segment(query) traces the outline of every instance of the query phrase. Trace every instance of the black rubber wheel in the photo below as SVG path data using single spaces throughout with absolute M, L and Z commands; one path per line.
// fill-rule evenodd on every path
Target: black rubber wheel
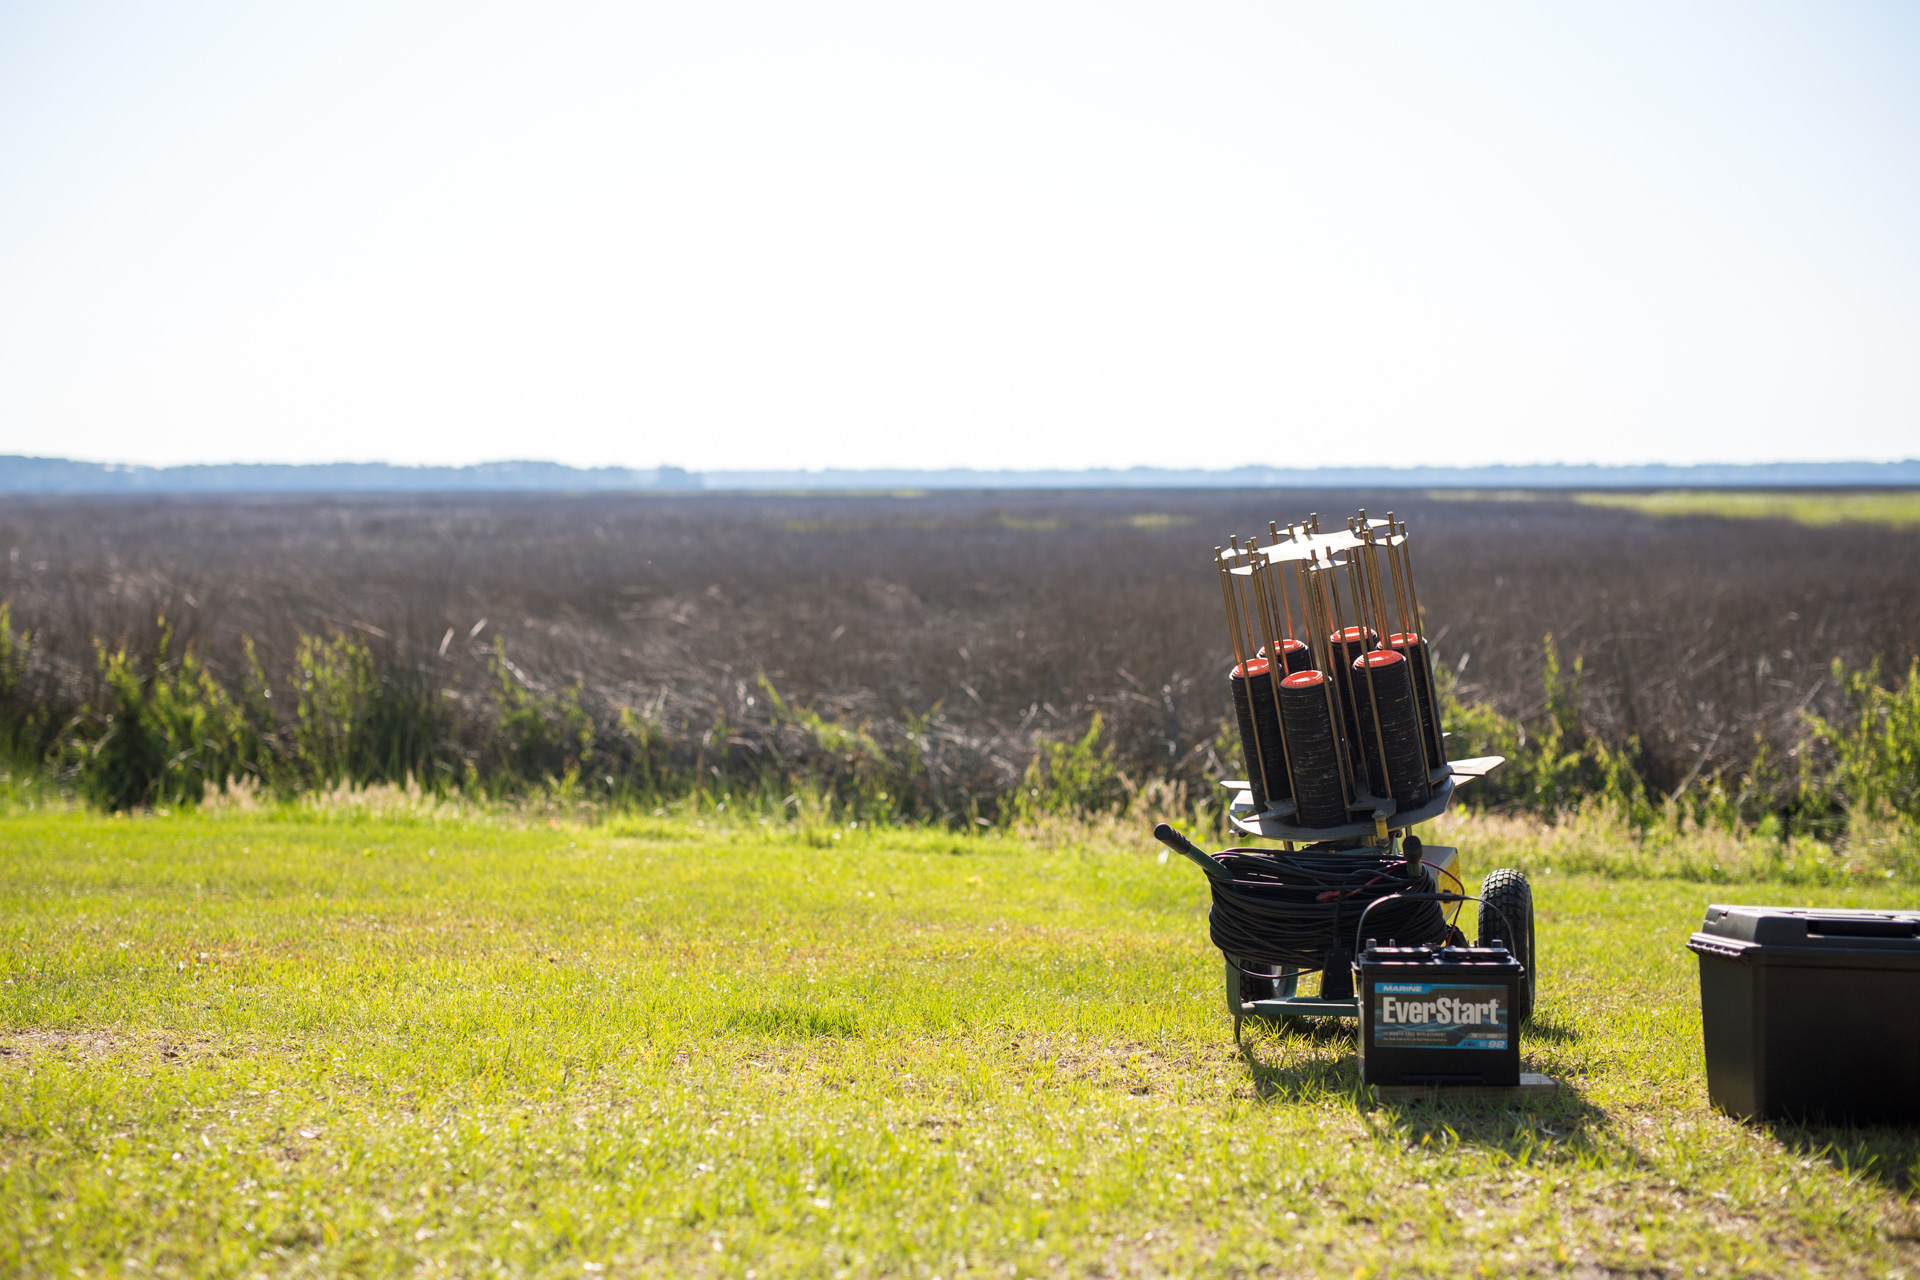
M 1486 876 L 1481 885 L 1477 932 L 1477 945 L 1486 946 L 1499 937 L 1525 969 L 1515 1016 L 1516 1024 L 1529 1021 L 1535 1002 L 1538 973 L 1536 938 L 1530 886 L 1523 872 L 1515 869 L 1498 869 Z
M 1275 996 L 1277 969 L 1271 966 L 1253 965 L 1247 962 L 1240 962 L 1237 966 L 1239 973 L 1239 985 L 1240 997 L 1243 1003 L 1250 1003 L 1257 1000 L 1272 1000 Z

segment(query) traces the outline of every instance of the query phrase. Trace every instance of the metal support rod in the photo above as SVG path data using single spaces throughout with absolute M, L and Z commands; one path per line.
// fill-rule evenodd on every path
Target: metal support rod
M 1257 660 L 1263 656 L 1260 636 L 1265 629 L 1264 625 L 1256 628 L 1254 612 L 1259 601 L 1252 599 L 1248 581 L 1240 581 L 1243 577 L 1250 580 L 1254 570 L 1255 555 L 1250 540 L 1249 545 L 1238 550 L 1245 562 L 1246 573 L 1231 572 L 1228 580 L 1234 583 L 1242 618 L 1247 630 L 1248 647 L 1252 660 Z
M 1349 520 L 1349 530 L 1358 544 L 1347 552 L 1348 580 L 1355 607 L 1356 621 L 1363 631 L 1361 638 L 1363 655 L 1374 647 L 1365 633 L 1371 631 L 1375 642 L 1380 638 L 1378 619 L 1374 617 L 1372 589 L 1368 581 L 1368 567 L 1364 551 L 1364 520 Z
M 1293 611 L 1284 574 L 1276 567 L 1270 565 L 1283 609 L 1287 640 L 1297 642 L 1294 626 Z
M 1270 776 L 1266 746 L 1255 706 L 1252 664 L 1259 660 L 1256 650 L 1258 638 L 1244 588 L 1234 582 L 1235 576 L 1230 570 L 1228 579 L 1239 609 L 1239 617 L 1246 632 L 1248 657 L 1238 669 L 1248 705 L 1249 725 L 1253 740 L 1255 763 L 1254 767 L 1258 769 L 1267 806 L 1271 808 L 1275 799 L 1273 781 Z
M 1409 691 L 1412 695 L 1415 715 L 1416 739 L 1419 743 L 1422 776 L 1427 777 L 1431 771 L 1424 719 L 1421 712 L 1420 683 L 1414 676 L 1413 665 L 1414 654 L 1411 643 L 1405 640 L 1406 633 L 1404 625 L 1401 632 L 1403 639 L 1401 652 L 1403 661 L 1407 667 Z M 1377 592 L 1381 586 L 1377 572 L 1378 556 L 1375 538 L 1370 529 L 1366 536 L 1367 546 L 1376 567 L 1374 584 Z M 1384 596 L 1381 601 L 1381 608 L 1385 608 Z M 1388 551 L 1390 561 L 1392 553 L 1390 545 Z M 1391 650 L 1392 646 L 1388 643 L 1385 647 Z M 1383 773 L 1386 764 L 1383 757 Z M 1388 527 L 1391 536 L 1391 523 Z
M 1414 614 L 1414 630 L 1424 638 L 1426 630 L 1418 599 L 1411 563 L 1410 534 L 1402 534 L 1402 552 L 1407 571 L 1407 590 Z
M 1331 627 L 1326 639 L 1329 661 L 1323 668 L 1332 717 L 1337 760 L 1343 780 L 1343 798 L 1351 809 L 1358 793 L 1352 773 L 1351 744 L 1346 743 L 1344 708 L 1350 686 L 1345 691 L 1340 686 L 1341 668 L 1345 663 L 1343 628 L 1336 594 L 1328 580 L 1333 571 L 1330 555 L 1326 567 L 1319 566 L 1319 552 L 1310 552 L 1308 582 L 1315 587 L 1316 600 L 1323 611 L 1318 621 L 1322 630 Z
M 1400 619 L 1399 633 L 1404 636 L 1418 633 L 1417 619 L 1412 621 L 1406 591 L 1405 577 L 1402 566 L 1404 532 L 1392 522 L 1393 516 L 1389 513 L 1390 522 L 1387 543 L 1388 559 L 1393 582 L 1396 609 Z
M 1385 544 L 1389 575 L 1391 580 L 1393 605 L 1399 624 L 1396 632 L 1404 636 L 1411 634 L 1417 629 L 1409 625 L 1408 614 L 1401 569 L 1398 540 L 1399 527 L 1394 512 L 1389 511 Z
M 1237 666 L 1243 666 L 1245 660 L 1228 581 L 1228 563 L 1226 555 L 1222 548 L 1216 546 L 1215 551 L 1217 568 L 1220 574 L 1223 603 L 1229 621 L 1230 637 Z
M 1285 639 L 1294 640 L 1293 620 L 1291 603 L 1288 597 L 1284 575 L 1280 574 L 1276 567 L 1276 562 L 1269 555 L 1268 562 L 1269 571 L 1274 574 L 1276 586 L 1284 614 Z M 1269 522 L 1273 548 L 1277 549 L 1282 539 L 1276 522 Z M 1293 541 L 1293 525 L 1289 524 L 1286 536 L 1286 541 Z
M 1257 535 L 1250 535 L 1247 544 L 1249 575 L 1249 586 L 1259 602 L 1268 642 L 1266 652 L 1271 667 L 1276 647 L 1274 640 L 1280 633 L 1280 618 L 1265 581 L 1266 556 L 1258 550 Z
M 1296 587 L 1302 606 L 1302 625 L 1306 630 L 1306 642 L 1309 652 L 1309 660 L 1314 669 L 1325 672 L 1328 666 L 1322 659 L 1325 649 L 1324 643 L 1317 639 L 1319 628 L 1316 620 L 1317 614 L 1309 594 L 1306 561 L 1292 561 Z
M 1390 648 L 1389 639 L 1392 633 L 1391 622 L 1387 614 L 1387 601 L 1380 574 L 1378 546 L 1371 527 L 1363 519 L 1360 534 L 1364 550 L 1365 576 L 1371 605 L 1375 612 L 1377 621 L 1378 642 L 1381 648 Z
M 1260 629 L 1255 629 L 1256 615 L 1262 613 L 1262 605 L 1253 583 L 1259 559 L 1255 540 L 1250 537 L 1245 547 L 1238 549 L 1245 562 L 1247 582 L 1236 584 L 1236 595 L 1240 608 L 1240 615 L 1247 630 L 1249 662 L 1260 660 L 1260 653 L 1254 651 L 1268 628 L 1264 616 L 1260 617 Z M 1249 714 L 1267 807 L 1271 810 L 1277 799 L 1269 768 L 1264 739 L 1255 713 L 1254 694 L 1252 683 L 1253 673 L 1250 666 L 1241 668 L 1249 709 Z M 1266 646 L 1269 680 L 1273 679 L 1270 646 Z M 1241 575 L 1230 571 L 1229 582 L 1235 582 Z
M 1250 576 L 1254 590 L 1262 598 L 1264 615 L 1268 624 L 1267 649 L 1268 659 L 1269 691 L 1274 713 L 1274 722 L 1280 738 L 1284 767 L 1287 772 L 1290 797 L 1293 790 L 1290 753 L 1285 727 L 1281 717 L 1280 682 L 1286 673 L 1284 654 L 1273 626 L 1275 619 L 1270 597 L 1268 576 L 1263 567 L 1268 562 L 1252 553 L 1253 545 L 1250 539 Z M 1269 809 L 1277 804 L 1270 780 L 1266 780 Z M 1250 680 L 1246 687 L 1251 709 L 1253 692 Z
M 1433 654 L 1419 611 L 1417 598 L 1414 594 L 1411 558 L 1407 528 L 1404 522 L 1400 525 L 1397 546 L 1412 624 L 1403 628 L 1403 634 L 1418 637 L 1429 688 L 1429 710 L 1431 714 L 1433 741 L 1428 744 L 1424 725 L 1422 730 L 1423 754 L 1430 772 L 1434 769 L 1444 769 L 1448 764 L 1440 719 L 1439 693 L 1435 680 Z M 1433 759 L 1433 753 L 1438 753 L 1438 760 Z M 1423 750 L 1430 745 L 1433 752 Z
M 1361 623 L 1361 661 L 1369 691 L 1369 713 L 1378 748 L 1383 787 L 1389 793 L 1387 797 L 1375 796 L 1375 800 L 1388 799 L 1391 795 L 1391 780 L 1388 774 L 1383 728 L 1380 721 L 1378 692 L 1372 664 L 1366 660 L 1371 648 L 1367 645 L 1365 636 L 1366 626 Z M 1357 565 L 1364 557 L 1359 554 L 1360 547 L 1348 552 L 1349 584 L 1355 597 L 1356 611 L 1360 605 L 1362 586 Z M 1356 707 L 1356 729 L 1363 735 L 1367 727 L 1360 725 Z M 1369 794 L 1373 794 L 1370 773 L 1366 779 Z
M 1426 625 L 1415 587 L 1410 541 L 1410 534 L 1403 525 L 1401 543 L 1402 560 L 1405 567 L 1409 606 L 1413 619 L 1413 631 L 1420 636 L 1430 679 L 1433 745 L 1438 758 L 1436 767 L 1445 770 L 1449 764 L 1445 740 L 1444 723 L 1441 717 L 1441 698 L 1437 675 L 1434 642 Z
M 1250 724 L 1253 735 L 1253 760 L 1249 761 L 1250 786 L 1253 771 L 1258 770 L 1263 792 L 1271 805 L 1271 793 L 1266 772 L 1264 753 L 1261 749 L 1257 721 L 1252 715 L 1252 695 L 1248 672 L 1248 662 L 1242 642 L 1241 620 L 1236 610 L 1228 555 L 1216 546 L 1216 561 L 1220 574 L 1224 601 L 1228 617 L 1236 664 L 1234 672 L 1242 681 L 1248 699 Z

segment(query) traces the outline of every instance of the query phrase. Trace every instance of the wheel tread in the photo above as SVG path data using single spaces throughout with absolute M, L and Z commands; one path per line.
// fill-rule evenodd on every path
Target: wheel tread
M 1529 1020 L 1534 1007 L 1538 980 L 1537 945 L 1530 885 L 1523 871 L 1502 867 L 1490 873 L 1482 881 L 1480 895 L 1483 900 L 1478 913 L 1477 942 L 1487 946 L 1495 936 L 1500 937 L 1527 969 L 1515 1014 L 1517 1024 Z M 1519 938 L 1506 937 L 1507 927 L 1499 922 L 1504 919 L 1512 922 L 1512 928 L 1524 934 Z

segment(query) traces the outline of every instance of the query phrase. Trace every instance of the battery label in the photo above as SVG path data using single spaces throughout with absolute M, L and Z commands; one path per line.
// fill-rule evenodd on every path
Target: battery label
M 1375 982 L 1372 1043 L 1380 1047 L 1409 1048 L 1506 1049 L 1508 1040 L 1507 989 L 1503 986 L 1407 982 Z

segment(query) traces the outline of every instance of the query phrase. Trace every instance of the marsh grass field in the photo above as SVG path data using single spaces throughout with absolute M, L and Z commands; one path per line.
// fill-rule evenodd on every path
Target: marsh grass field
M 1743 1125 L 1707 1106 L 1694 963 L 1683 942 L 1711 900 L 1915 905 L 1912 889 L 1575 876 L 1534 865 L 1542 951 L 1541 1010 L 1522 1042 L 1525 1066 L 1565 1082 L 1558 1099 L 1534 1103 L 1382 1104 L 1359 1088 L 1350 1028 L 1232 1039 L 1197 872 L 1094 830 L 973 834 L 678 813 L 598 820 L 439 810 L 425 803 L 378 816 L 346 809 L 103 817 L 58 808 L 0 818 L 0 1273 L 12 1276 L 585 1275 L 819 1276 L 1446 1275 L 1899 1275 L 1920 1264 L 1920 1217 L 1908 1197 L 1920 1146 L 1912 1132 Z M 1492 869 L 1460 831 L 1466 871 Z
M 1729 519 L 1754 519 L 1786 521 L 1810 527 L 1850 524 L 1877 525 L 1898 530 L 1920 526 L 1920 494 L 1910 490 L 1821 493 L 1784 491 L 1670 490 L 1645 492 L 1599 492 L 1576 494 L 1575 500 L 1586 505 L 1631 510 L 1654 516 L 1711 516 Z
M 253 498 L 17 498 L 0 507 L 0 760 L 34 761 L 107 808 L 173 803 L 240 777 L 277 791 L 422 779 L 433 789 L 520 795 L 566 782 L 604 801 L 783 796 L 811 788 L 866 817 L 964 824 L 1005 818 L 1037 751 L 1103 724 L 1102 748 L 1133 783 L 1183 787 L 1194 802 L 1243 769 L 1228 727 L 1228 634 L 1210 548 L 1313 513 L 1397 512 L 1414 530 L 1426 627 L 1454 692 L 1540 738 L 1558 703 L 1577 743 L 1605 743 L 1654 797 L 1744 793 L 1742 822 L 1799 804 L 1810 713 L 1834 719 L 1850 706 L 1833 661 L 1897 682 L 1920 656 L 1920 508 L 1912 491 L 1509 494 L 1240 490 L 919 493 L 280 496 Z M 1559 703 L 1542 678 L 1553 653 L 1570 683 Z M 1530 805 L 1550 818 L 1559 795 Z

